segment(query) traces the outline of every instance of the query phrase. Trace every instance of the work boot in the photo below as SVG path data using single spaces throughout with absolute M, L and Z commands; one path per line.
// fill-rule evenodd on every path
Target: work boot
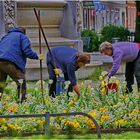
M 127 84 L 125 91 L 125 93 L 132 93 L 133 91 L 133 90 L 132 86 L 128 86 Z

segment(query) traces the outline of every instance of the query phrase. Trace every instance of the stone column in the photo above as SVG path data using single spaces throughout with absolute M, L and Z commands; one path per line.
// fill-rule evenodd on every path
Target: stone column
M 3 1 L 3 14 L 5 27 L 5 31 L 9 30 L 8 29 L 16 26 L 16 2 L 13 0 L 7 0 Z
M 80 2 L 79 0 L 77 1 L 76 2 L 76 22 L 77 36 L 78 41 L 77 44 L 74 45 L 77 46 L 77 47 L 79 51 L 83 51 L 83 41 L 81 39 L 81 35 L 80 34 L 82 27 L 82 14 L 81 16 L 82 12 L 82 2 Z
M 3 17 L 3 5 L 1 0 L 0 3 L 0 38 L 4 35 L 5 29 Z
M 82 14 L 81 16 L 82 12 L 82 2 L 78 1 L 76 3 L 76 8 L 77 16 L 76 14 L 77 20 L 77 31 L 78 37 L 80 37 L 80 33 L 82 28 Z

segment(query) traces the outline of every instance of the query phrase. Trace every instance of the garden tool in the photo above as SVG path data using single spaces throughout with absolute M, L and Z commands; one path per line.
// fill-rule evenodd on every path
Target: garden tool
M 50 49 L 49 45 L 44 32 L 43 28 L 41 24 L 39 15 L 38 15 L 36 10 L 34 7 L 34 12 L 36 16 L 38 23 L 40 29 L 42 33 L 44 39 L 47 47 L 52 59 L 52 63 L 51 64 L 56 74 L 56 93 L 58 94 L 62 92 L 63 91 L 64 79 L 63 77 L 60 77 L 59 72 L 57 71 L 59 71 L 57 67 L 56 66 L 55 60 Z
M 118 85 L 114 82 L 110 82 L 110 78 L 108 78 L 107 83 L 105 86 L 105 91 L 107 96 L 108 95 L 109 90 L 116 92 L 118 91 Z M 106 76 L 107 78 L 108 73 L 107 72 L 104 76 L 103 74 L 103 78 L 104 80 Z

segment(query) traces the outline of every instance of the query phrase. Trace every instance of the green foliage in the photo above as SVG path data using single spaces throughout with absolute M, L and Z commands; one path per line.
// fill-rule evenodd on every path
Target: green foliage
M 100 39 L 98 34 L 94 31 L 88 29 L 84 29 L 86 30 L 81 31 L 81 37 L 89 37 L 90 39 L 89 47 L 88 45 L 86 45 L 84 46 L 84 50 L 88 52 L 97 51 L 98 51 L 99 46 L 100 42 Z
M 85 79 L 89 79 L 93 81 L 98 81 L 99 79 L 100 74 L 101 76 L 102 71 L 103 71 L 105 70 L 101 67 L 97 67 L 99 68 L 96 68 L 88 78 Z
M 112 38 L 115 37 L 119 37 L 120 39 L 120 41 L 126 41 L 127 40 L 127 36 L 131 35 L 130 34 L 129 30 L 125 28 L 122 26 L 108 25 L 104 26 L 104 27 L 101 31 L 102 37 L 101 41 L 102 39 L 102 43 L 104 41 L 112 42 Z
M 124 133 L 116 134 L 111 134 L 107 133 L 109 134 L 104 134 L 104 133 L 100 136 L 102 136 L 102 139 L 139 139 L 140 137 L 140 133 L 138 132 L 122 132 Z M 26 137 L 24 138 L 29 140 L 30 138 L 31 140 L 34 139 L 68 139 L 69 137 L 69 135 L 49 135 L 51 136 L 47 135 L 33 135 L 35 136 Z M 73 139 L 97 139 L 97 134 L 88 134 L 84 135 L 82 134 L 80 135 L 73 135 Z M 3 138 L 3 140 L 10 139 L 15 139 L 13 140 L 18 139 L 23 139 L 23 137 L 11 138 L 13 137 L 9 137 L 7 138 Z

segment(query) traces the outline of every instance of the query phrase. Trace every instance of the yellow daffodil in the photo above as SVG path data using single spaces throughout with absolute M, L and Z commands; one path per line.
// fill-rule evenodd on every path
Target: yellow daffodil
M 101 121 L 109 120 L 110 118 L 110 116 L 108 115 L 104 115 L 101 117 Z
M 101 85 L 102 88 L 105 87 L 105 81 L 103 81 L 102 80 Z
M 118 80 L 116 80 L 117 87 L 119 85 L 120 81 Z
M 99 80 L 102 81 L 103 80 L 103 76 L 99 76 Z

